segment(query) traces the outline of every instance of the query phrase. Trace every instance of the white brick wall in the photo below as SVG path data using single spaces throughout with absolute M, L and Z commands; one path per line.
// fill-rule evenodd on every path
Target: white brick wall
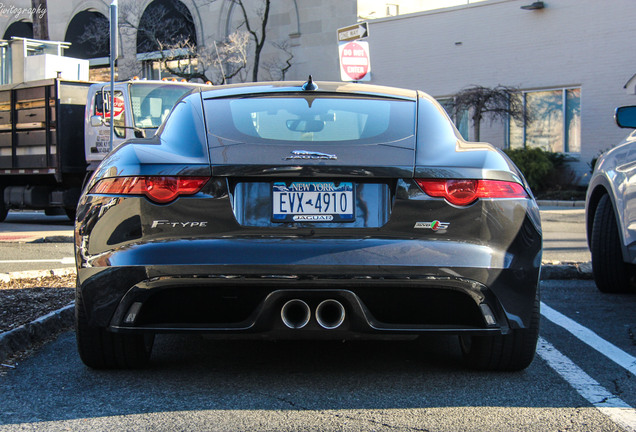
M 636 2 L 632 0 L 548 0 L 544 10 L 532 11 L 520 10 L 531 0 L 492 0 L 482 3 L 370 22 L 370 48 L 372 60 L 372 83 L 421 89 L 435 96 L 450 95 L 469 85 L 494 86 L 498 84 L 534 89 L 573 86 L 581 86 L 581 133 L 582 149 L 577 170 L 582 175 L 588 170 L 587 164 L 598 152 L 618 143 L 629 132 L 614 126 L 613 111 L 616 106 L 636 103 L 636 96 L 627 94 L 623 86 L 636 72 L 636 62 L 633 52 L 636 30 Z M 489 127 L 487 120 L 482 126 L 482 140 L 501 146 L 504 141 L 504 127 L 500 123 Z

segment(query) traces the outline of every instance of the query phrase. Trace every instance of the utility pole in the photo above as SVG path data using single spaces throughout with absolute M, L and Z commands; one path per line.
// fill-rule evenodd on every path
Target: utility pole
M 114 94 L 114 74 L 115 62 L 118 56 L 118 0 L 112 0 L 110 7 L 110 96 L 109 100 L 110 114 L 110 149 L 112 152 L 114 141 Z

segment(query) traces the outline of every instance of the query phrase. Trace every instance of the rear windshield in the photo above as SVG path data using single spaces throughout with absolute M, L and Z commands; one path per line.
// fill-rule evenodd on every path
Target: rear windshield
M 319 96 L 282 96 L 209 99 L 205 101 L 206 117 L 209 133 L 217 138 L 246 143 L 260 143 L 292 141 L 305 141 L 326 143 L 347 141 L 388 142 L 399 141 L 414 135 L 415 125 L 415 102 L 406 100 L 357 97 Z M 219 145 L 218 140 L 212 139 L 210 145 Z

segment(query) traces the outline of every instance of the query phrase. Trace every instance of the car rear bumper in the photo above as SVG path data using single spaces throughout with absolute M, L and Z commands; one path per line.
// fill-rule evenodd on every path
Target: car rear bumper
M 133 245 L 85 260 L 78 273 L 83 303 L 91 324 L 123 332 L 197 332 L 235 334 L 244 333 L 270 335 L 276 337 L 343 337 L 353 334 L 412 334 L 428 332 L 474 333 L 495 332 L 506 333 L 510 329 L 527 327 L 539 280 L 540 250 L 497 251 L 485 246 L 466 243 L 418 240 L 372 239 L 250 239 L 195 239 Z M 343 305 L 346 319 L 335 329 L 324 330 L 316 321 L 316 307 L 325 300 L 335 300 Z M 310 320 L 302 329 L 291 329 L 284 325 L 281 315 L 283 304 L 294 299 L 302 300 L 310 310 Z

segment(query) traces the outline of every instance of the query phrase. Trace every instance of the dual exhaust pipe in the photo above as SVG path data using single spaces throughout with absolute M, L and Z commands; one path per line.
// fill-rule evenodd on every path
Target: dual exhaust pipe
M 328 299 L 321 302 L 317 307 L 315 313 L 317 323 L 323 328 L 329 330 L 338 328 L 344 322 L 345 316 L 345 308 L 339 301 L 332 299 Z M 300 329 L 306 326 L 309 322 L 311 318 L 311 310 L 307 303 L 299 299 L 293 299 L 286 302 L 281 309 L 281 317 L 284 324 L 291 329 Z

